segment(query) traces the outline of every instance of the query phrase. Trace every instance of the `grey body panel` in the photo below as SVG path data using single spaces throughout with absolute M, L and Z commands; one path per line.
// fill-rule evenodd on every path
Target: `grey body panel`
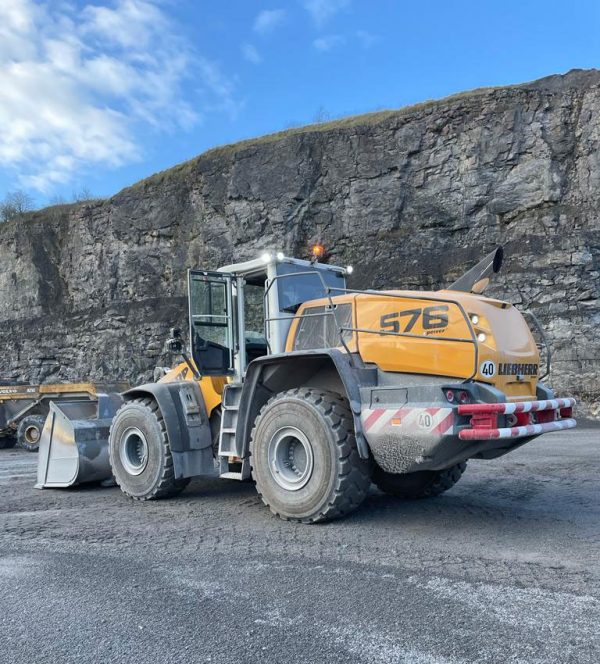
M 240 414 L 237 424 L 236 436 L 237 456 L 244 458 L 248 457 L 251 432 L 256 418 L 263 405 L 276 393 L 297 387 L 311 386 L 338 391 L 347 397 L 353 414 L 358 451 L 362 458 L 369 458 L 369 449 L 362 430 L 360 385 L 375 385 L 376 369 L 353 365 L 348 355 L 338 349 L 321 349 L 284 353 L 258 358 L 249 364 L 240 401 Z
M 469 427 L 470 416 L 458 416 L 458 403 L 449 403 L 444 394 L 448 390 L 469 393 L 469 403 L 497 403 L 507 401 L 504 393 L 490 385 L 473 381 L 459 383 L 451 378 L 385 372 L 377 371 L 377 387 L 361 387 L 364 433 L 375 461 L 384 471 L 392 473 L 407 473 L 428 470 L 441 470 L 472 458 L 491 459 L 504 455 L 536 437 L 474 441 L 464 441 L 459 438 L 460 429 Z M 537 398 L 553 398 L 553 392 L 540 383 Z M 499 427 L 508 426 L 505 416 L 498 415 Z
M 212 447 L 212 438 L 209 420 L 199 385 L 194 381 L 180 381 L 169 383 L 149 383 L 129 390 L 123 394 L 125 401 L 147 396 L 155 398 L 164 419 L 172 455 L 176 479 L 214 473 L 214 463 Z
M 458 436 L 460 429 L 469 426 L 469 416 L 458 416 L 456 403 L 446 401 L 445 390 L 467 391 L 471 402 L 493 403 L 506 401 L 502 392 L 489 385 L 472 381 L 458 383 L 455 378 L 384 372 L 371 365 L 364 365 L 356 354 L 351 358 L 338 348 L 294 352 L 258 358 L 249 365 L 241 396 L 236 431 L 234 453 L 242 459 L 248 459 L 252 428 L 261 408 L 274 394 L 296 387 L 318 387 L 339 392 L 347 397 L 353 414 L 358 452 L 363 459 L 372 456 L 378 465 L 387 472 L 400 473 L 444 469 L 470 458 L 496 458 L 532 439 L 472 441 L 461 441 Z M 368 429 L 368 415 L 381 409 L 391 417 L 398 412 L 403 418 L 407 413 L 415 426 L 389 426 L 378 431 Z M 539 397 L 552 393 L 540 385 Z M 424 420 L 422 425 L 418 419 L 421 414 Z M 505 425 L 500 417 L 500 426 Z

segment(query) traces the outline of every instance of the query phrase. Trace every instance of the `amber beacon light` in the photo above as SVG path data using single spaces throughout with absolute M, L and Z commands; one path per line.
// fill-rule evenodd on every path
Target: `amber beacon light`
M 325 248 L 322 244 L 316 243 L 318 244 L 314 244 L 311 248 L 311 254 L 313 258 L 313 259 L 318 260 L 322 259 L 325 255 Z

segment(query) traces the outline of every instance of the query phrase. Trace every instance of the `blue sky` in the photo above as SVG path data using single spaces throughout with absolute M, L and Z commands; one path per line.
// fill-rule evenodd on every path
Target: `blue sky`
M 405 105 L 478 87 L 516 83 L 571 69 L 599 67 L 600 2 L 578 2 L 434 0 L 417 2 L 349 0 L 232 1 L 144 0 L 2 0 L 0 13 L 0 197 L 16 188 L 29 192 L 40 206 L 58 196 L 68 199 L 81 188 L 105 197 L 146 176 L 197 155 L 210 147 L 323 119 Z

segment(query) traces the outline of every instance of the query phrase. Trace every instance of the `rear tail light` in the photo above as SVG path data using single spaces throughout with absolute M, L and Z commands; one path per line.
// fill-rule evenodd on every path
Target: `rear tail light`
M 465 391 L 460 391 L 458 397 L 459 401 L 464 404 L 469 402 L 469 393 Z
M 544 423 L 551 422 L 556 420 L 556 416 L 557 410 L 547 410 L 545 411 L 540 411 L 535 414 L 537 423 Z
M 453 390 L 447 390 L 446 393 L 446 399 L 451 403 L 453 402 L 455 398 L 455 394 Z
M 526 426 L 532 423 L 532 417 L 530 412 L 522 412 L 516 414 L 517 424 L 517 426 Z

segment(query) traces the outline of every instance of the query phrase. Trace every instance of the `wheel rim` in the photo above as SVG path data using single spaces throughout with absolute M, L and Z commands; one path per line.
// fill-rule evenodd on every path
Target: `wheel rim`
M 269 468 L 272 476 L 276 483 L 283 488 L 290 491 L 297 491 L 304 487 L 308 482 L 312 474 L 314 462 L 312 448 L 305 434 L 295 427 L 288 426 L 280 429 L 274 434 L 269 443 L 268 450 Z
M 25 441 L 29 444 L 36 445 L 39 441 L 40 435 L 40 431 L 38 427 L 34 425 L 30 425 L 25 429 L 24 436 Z
M 143 433 L 137 427 L 130 427 L 125 431 L 121 437 L 119 448 L 119 455 L 122 466 L 130 475 L 140 475 L 145 469 L 148 462 L 148 443 Z

